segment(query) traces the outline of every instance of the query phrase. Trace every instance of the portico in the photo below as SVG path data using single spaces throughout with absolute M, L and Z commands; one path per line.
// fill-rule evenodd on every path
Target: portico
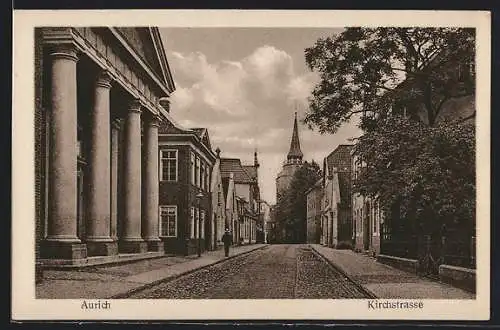
M 160 98 L 167 98 L 175 89 L 157 30 L 153 28 L 42 28 L 37 41 L 36 70 L 40 70 L 37 92 L 36 114 L 40 121 L 35 129 L 40 142 L 35 148 L 36 155 L 41 158 L 37 170 L 37 223 L 37 229 L 37 257 L 41 263 L 55 265 L 87 265 L 90 259 L 114 262 L 124 254 L 151 256 L 164 254 L 158 230 L 158 123 L 162 121 L 173 122 L 168 111 L 160 105 Z

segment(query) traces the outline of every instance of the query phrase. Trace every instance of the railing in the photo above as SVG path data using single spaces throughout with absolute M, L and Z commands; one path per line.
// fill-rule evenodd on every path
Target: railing
M 476 268 L 476 237 L 472 235 L 470 230 L 458 226 L 452 230 L 429 232 L 423 230 L 418 233 L 412 232 L 410 228 L 398 227 L 400 228 L 389 228 L 386 224 L 382 228 L 382 233 L 380 249 L 380 253 L 404 258 L 415 259 L 419 260 L 419 272 L 425 275 L 434 276 L 438 275 L 439 271 L 439 266 L 443 264 L 468 268 Z

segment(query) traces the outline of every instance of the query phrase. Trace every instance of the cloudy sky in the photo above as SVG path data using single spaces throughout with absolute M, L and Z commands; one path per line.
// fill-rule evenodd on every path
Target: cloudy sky
M 172 96 L 171 113 L 178 122 L 187 127 L 207 127 L 213 148 L 220 147 L 222 157 L 236 157 L 249 164 L 253 162 L 253 151 L 257 149 L 260 163 L 259 176 L 262 198 L 271 203 L 275 203 L 275 179 L 288 152 L 293 124 L 293 114 L 297 110 L 299 120 L 303 118 L 307 107 L 307 98 L 318 79 L 317 75 L 309 71 L 304 60 L 304 49 L 313 45 L 318 38 L 338 33 L 339 29 L 287 28 L 164 28 L 160 30 L 177 89 Z M 321 135 L 316 131 L 312 131 L 299 122 L 299 133 L 304 160 L 320 161 L 339 144 L 348 143 L 348 139 L 360 135 L 355 122 L 345 125 L 336 135 Z

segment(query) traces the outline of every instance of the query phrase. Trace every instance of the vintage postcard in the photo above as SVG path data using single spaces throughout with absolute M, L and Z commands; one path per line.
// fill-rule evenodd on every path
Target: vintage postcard
M 490 305 L 490 13 L 477 11 L 218 11 L 131 10 L 105 11 L 29 11 L 14 11 L 13 48 L 13 91 L 12 320 L 488 320 Z

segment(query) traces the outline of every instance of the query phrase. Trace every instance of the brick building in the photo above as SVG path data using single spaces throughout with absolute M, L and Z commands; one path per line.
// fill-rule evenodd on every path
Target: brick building
M 212 151 L 208 132 L 206 128 L 183 129 L 170 124 L 160 125 L 159 131 L 160 171 L 159 195 L 160 215 L 160 236 L 164 243 L 166 252 L 181 254 L 195 254 L 198 250 L 198 244 L 200 244 L 202 252 L 208 249 L 209 243 L 207 237 L 211 236 L 212 205 L 211 182 L 212 169 L 216 160 L 216 154 Z
M 315 185 L 305 192 L 307 201 L 307 233 L 306 235 L 307 243 L 319 244 L 321 240 L 321 233 L 322 229 L 321 225 L 322 211 L 322 199 L 323 195 L 322 178 L 315 183 Z
M 352 243 L 351 215 L 351 151 L 354 145 L 339 145 L 336 149 L 325 158 L 323 164 L 323 186 L 324 188 L 322 213 L 323 243 L 328 246 L 337 247 L 341 244 L 343 245 Z
M 140 258 L 162 254 L 163 249 L 159 238 L 158 217 L 158 123 L 174 123 L 169 112 L 168 98 L 175 88 L 160 36 L 157 28 L 132 28 L 49 27 L 35 29 L 35 148 L 36 254 L 37 265 L 83 265 L 116 261 L 121 253 Z

